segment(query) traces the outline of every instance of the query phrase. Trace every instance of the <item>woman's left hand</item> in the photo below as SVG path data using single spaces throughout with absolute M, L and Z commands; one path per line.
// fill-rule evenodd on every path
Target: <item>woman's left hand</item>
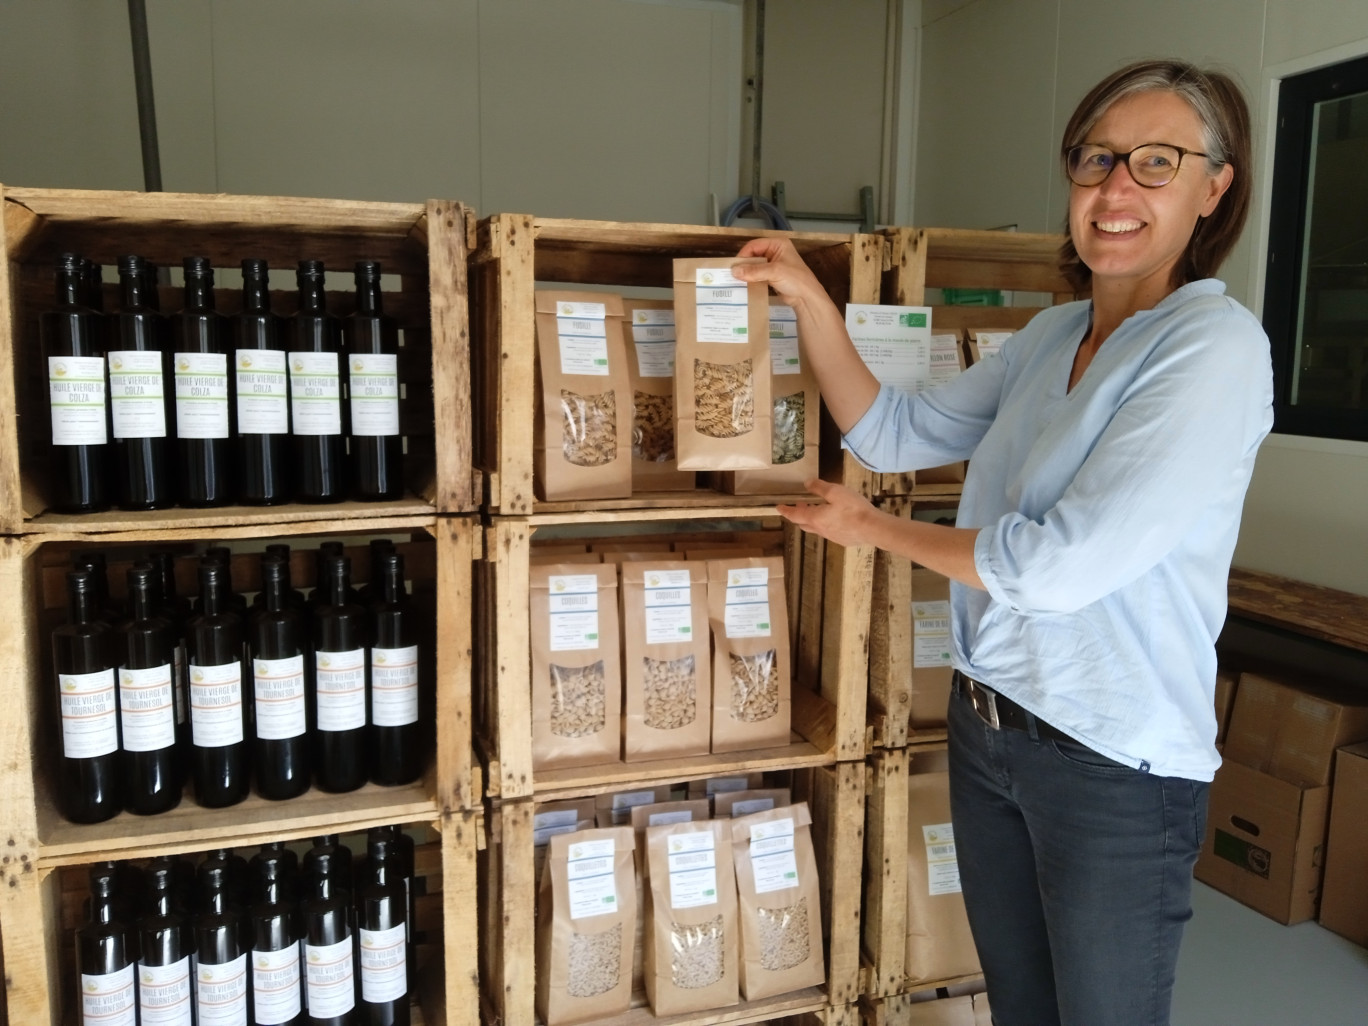
M 782 505 L 778 507 L 779 514 L 797 526 L 843 546 L 871 545 L 872 524 L 880 514 L 869 502 L 855 492 L 840 485 L 813 478 L 805 483 L 807 490 L 825 502 L 821 504 Z

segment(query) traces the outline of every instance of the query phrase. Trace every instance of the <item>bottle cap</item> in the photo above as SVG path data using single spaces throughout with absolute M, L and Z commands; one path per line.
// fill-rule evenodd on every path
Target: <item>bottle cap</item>
M 377 261 L 370 261 L 365 260 L 356 262 L 354 271 L 356 283 L 379 281 L 381 275 L 381 264 Z
M 56 270 L 60 272 L 79 273 L 83 271 L 84 267 L 84 260 L 80 255 L 72 253 L 62 253 L 56 259 Z
M 118 257 L 117 265 L 120 275 L 142 276 L 145 271 L 145 261 L 141 256 L 130 254 Z
M 267 261 L 260 258 L 246 258 L 241 261 L 241 270 L 244 277 L 251 277 L 264 278 L 268 276 L 269 270 Z
M 301 260 L 298 264 L 296 277 L 299 285 L 322 282 L 325 276 L 325 269 L 322 261 L 314 260 Z
M 210 260 L 205 257 L 192 257 L 183 258 L 183 273 L 188 277 L 203 278 L 212 284 L 213 278 L 213 269 Z

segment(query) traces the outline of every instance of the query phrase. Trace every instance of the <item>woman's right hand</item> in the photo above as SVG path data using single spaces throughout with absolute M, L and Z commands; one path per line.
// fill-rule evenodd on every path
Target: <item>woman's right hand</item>
M 738 254 L 738 258 L 762 257 L 768 262 L 733 265 L 733 274 L 740 280 L 767 283 L 783 302 L 797 309 L 809 306 L 813 302 L 830 301 L 827 293 L 790 240 L 786 238 L 759 238 L 746 243 Z

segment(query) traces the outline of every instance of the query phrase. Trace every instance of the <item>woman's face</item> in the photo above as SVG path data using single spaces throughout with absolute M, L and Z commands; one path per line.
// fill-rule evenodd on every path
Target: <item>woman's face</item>
M 1118 165 L 1100 186 L 1082 187 L 1071 183 L 1069 218 L 1073 241 L 1082 261 L 1092 271 L 1094 292 L 1113 286 L 1163 295 L 1171 291 L 1172 272 L 1187 246 L 1199 216 L 1211 215 L 1234 175 L 1229 164 L 1210 176 L 1205 157 L 1184 156 L 1175 179 L 1160 188 L 1139 187 L 1124 166 Z M 1122 154 L 1147 143 L 1163 143 L 1205 153 L 1201 121 L 1186 100 L 1173 92 L 1149 91 L 1126 97 L 1111 105 L 1087 135 L 1084 141 L 1102 145 Z

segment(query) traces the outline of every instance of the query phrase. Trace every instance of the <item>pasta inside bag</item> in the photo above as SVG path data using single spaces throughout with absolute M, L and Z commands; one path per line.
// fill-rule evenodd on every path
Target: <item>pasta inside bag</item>
M 716 753 L 781 746 L 789 742 L 791 723 L 791 670 L 783 557 L 749 557 L 707 561 L 709 621 L 714 653 L 713 686 L 712 751 Z

